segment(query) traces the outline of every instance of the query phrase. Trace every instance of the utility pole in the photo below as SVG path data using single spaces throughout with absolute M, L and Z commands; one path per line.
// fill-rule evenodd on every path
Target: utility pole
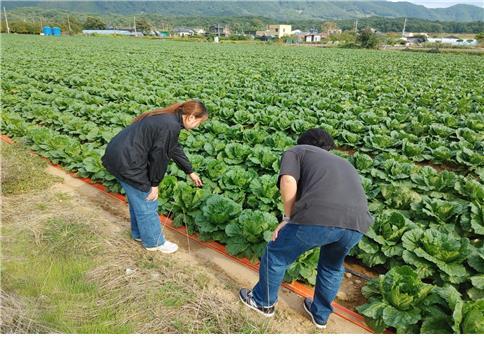
M 136 24 L 136 20 L 134 15 L 134 29 L 135 35 L 137 35 Z
M 7 32 L 9 35 L 10 31 L 8 23 L 7 15 L 5 7 L 3 7 L 4 11 L 5 20 L 6 24 Z
M 69 14 L 67 17 L 68 24 L 69 34 L 72 35 L 71 27 L 69 18 Z
M 356 18 L 355 25 L 355 33 L 357 33 L 358 27 L 358 21 Z
M 405 19 L 402 32 L 402 38 L 405 37 L 405 32 L 407 19 L 406 17 Z

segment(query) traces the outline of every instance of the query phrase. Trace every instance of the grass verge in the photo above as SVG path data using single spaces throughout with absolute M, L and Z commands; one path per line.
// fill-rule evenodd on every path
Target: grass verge
M 2 194 L 6 196 L 11 195 L 29 193 L 27 192 L 41 191 L 51 186 L 54 183 L 62 180 L 51 175 L 47 175 L 44 171 L 48 164 L 45 160 L 29 152 L 23 145 L 17 143 L 10 145 L 0 141 L 1 163 L 1 172 Z

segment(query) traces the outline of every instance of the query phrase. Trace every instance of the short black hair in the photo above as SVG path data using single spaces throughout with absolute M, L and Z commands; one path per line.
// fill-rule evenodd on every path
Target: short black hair
M 321 128 L 312 128 L 302 133 L 298 139 L 297 142 L 298 145 L 312 145 L 323 149 L 328 151 L 332 150 L 335 146 L 334 141 L 330 134 Z

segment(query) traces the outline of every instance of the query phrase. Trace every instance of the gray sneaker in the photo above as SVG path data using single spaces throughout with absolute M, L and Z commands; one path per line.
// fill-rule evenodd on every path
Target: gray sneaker
M 252 294 L 252 290 L 244 288 L 242 288 L 239 292 L 239 297 L 242 302 L 248 307 L 258 312 L 266 317 L 270 317 L 274 316 L 275 312 L 275 306 L 273 305 L 269 307 L 264 307 L 257 305 L 253 298 Z

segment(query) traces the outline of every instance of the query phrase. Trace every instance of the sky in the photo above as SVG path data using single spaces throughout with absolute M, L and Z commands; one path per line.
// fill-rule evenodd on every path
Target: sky
M 405 0 L 407 1 L 415 4 L 424 5 L 425 7 L 432 8 L 444 8 L 452 6 L 458 4 L 469 4 L 481 7 L 484 7 L 484 0 L 460 0 L 462 1 L 454 0 Z M 396 2 L 396 0 L 389 0 L 392 1 Z

